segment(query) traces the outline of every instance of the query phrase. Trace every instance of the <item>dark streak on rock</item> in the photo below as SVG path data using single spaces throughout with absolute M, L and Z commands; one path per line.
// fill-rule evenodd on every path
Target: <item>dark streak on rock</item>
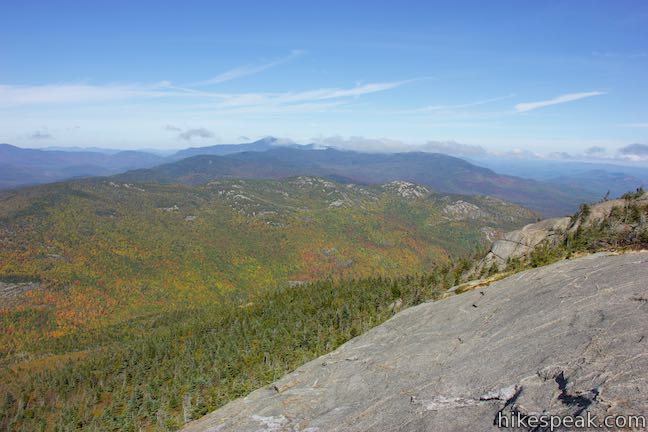
M 579 407 L 573 416 L 578 416 L 590 406 L 595 401 L 598 396 L 599 392 L 597 388 L 590 390 L 594 397 L 590 398 L 582 395 L 573 395 L 568 393 L 567 386 L 569 382 L 567 378 L 565 377 L 563 372 L 561 372 L 556 376 L 555 380 L 559 387 L 561 394 L 557 397 L 565 406 L 574 406 Z

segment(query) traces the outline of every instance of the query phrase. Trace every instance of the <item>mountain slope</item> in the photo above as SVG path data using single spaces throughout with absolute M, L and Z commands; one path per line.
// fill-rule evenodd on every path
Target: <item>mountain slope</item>
M 648 279 L 648 254 L 644 252 L 615 256 L 601 254 L 568 261 L 529 271 L 494 283 L 488 288 L 413 307 L 326 355 L 310 362 L 272 384 L 233 402 L 186 427 L 186 432 L 217 431 L 415 431 L 502 430 L 496 425 L 499 418 L 511 419 L 512 413 L 577 416 L 588 412 L 602 421 L 604 416 L 644 413 L 648 410 L 648 343 L 643 335 L 648 331 L 646 292 L 644 281 Z
M 489 243 L 499 233 L 533 220 L 529 211 L 494 198 L 435 195 L 423 187 L 403 182 L 371 187 L 340 184 L 314 177 L 299 177 L 280 182 L 252 180 L 217 181 L 200 187 L 173 185 L 141 185 L 94 180 L 63 183 L 6 192 L 0 203 L 0 282 L 40 283 L 40 288 L 19 296 L 21 307 L 5 309 L 2 316 L 6 331 L 1 337 L 4 356 L 26 348 L 36 338 L 46 338 L 105 322 L 115 322 L 148 313 L 180 309 L 187 303 L 219 302 L 223 293 L 254 291 L 330 277 L 336 278 L 417 273 L 447 263 L 450 257 L 461 257 Z
M 547 215 L 563 214 L 575 210 L 577 203 L 594 199 L 593 194 L 576 189 L 558 188 L 532 180 L 500 175 L 488 169 L 473 165 L 461 159 L 441 154 L 424 153 L 369 154 L 329 149 L 321 150 L 279 147 L 262 152 L 246 152 L 220 156 L 197 156 L 146 170 L 131 171 L 117 177 L 121 181 L 201 184 L 217 178 L 270 178 L 277 179 L 298 175 L 318 175 L 353 182 L 374 184 L 397 180 L 402 180 L 424 184 L 441 193 L 482 194 L 496 196 L 522 205 Z

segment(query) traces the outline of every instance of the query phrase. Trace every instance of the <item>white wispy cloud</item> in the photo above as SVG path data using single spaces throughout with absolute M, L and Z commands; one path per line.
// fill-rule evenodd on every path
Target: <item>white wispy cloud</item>
M 53 84 L 29 86 L 25 85 L 0 85 L 0 108 L 4 108 L 29 105 L 92 103 L 141 98 L 164 97 L 175 95 L 184 95 L 184 93 L 169 91 L 166 83 L 162 83 L 150 85 L 97 85 L 72 83 L 74 84 Z
M 281 65 L 305 54 L 306 50 L 292 50 L 289 55 L 267 62 L 258 64 L 251 64 L 239 66 L 219 74 L 209 79 L 187 84 L 185 86 L 190 87 L 217 84 L 252 75 L 257 74 L 271 68 Z
M 349 88 L 323 88 L 293 92 L 271 93 L 253 93 L 231 94 L 227 95 L 223 94 L 218 95 L 223 97 L 222 106 L 282 105 L 340 99 L 357 97 L 373 93 L 377 93 L 396 88 L 413 81 L 411 79 L 402 81 L 359 84 Z
M 525 112 L 553 105 L 565 103 L 582 99 L 606 94 L 606 92 L 596 91 L 590 91 L 592 92 L 569 93 L 548 100 L 532 102 L 527 102 L 518 104 L 514 107 L 517 112 Z
M 449 105 L 429 105 L 424 107 L 401 111 L 404 113 L 419 113 L 445 111 L 467 108 L 484 105 L 503 100 L 512 98 L 516 96 L 515 94 L 511 94 L 507 95 L 501 96 L 476 101 L 459 104 Z
M 136 102 L 140 103 L 156 99 L 164 99 L 173 101 L 166 105 L 171 110 L 194 108 L 205 110 L 236 113 L 273 111 L 277 112 L 296 111 L 315 111 L 343 104 L 365 95 L 391 90 L 416 80 L 368 83 L 345 88 L 321 88 L 287 92 L 266 92 L 232 93 L 187 90 L 165 82 L 144 85 L 132 84 L 126 85 L 58 84 L 30 86 L 0 85 L 0 108 L 9 109 L 26 106 L 79 105 L 104 105 L 111 103 Z
M 335 88 L 326 88 L 302 92 L 288 94 L 283 97 L 284 100 L 289 101 L 320 100 L 341 98 L 348 97 L 355 97 L 372 93 L 380 92 L 402 86 L 402 85 L 413 82 L 415 80 L 404 80 L 404 81 L 372 83 L 361 85 L 357 85 L 353 87 L 345 89 Z

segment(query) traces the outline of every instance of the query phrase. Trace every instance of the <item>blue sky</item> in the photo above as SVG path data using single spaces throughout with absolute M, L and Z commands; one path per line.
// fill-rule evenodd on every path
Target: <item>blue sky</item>
M 179 1 L 43 2 L 10 0 L 0 3 L 0 141 L 27 147 L 68 146 L 98 146 L 114 148 L 171 148 L 242 142 L 270 134 L 303 142 L 313 141 L 359 149 L 386 150 L 417 148 L 442 149 L 469 154 L 482 152 L 590 155 L 598 157 L 643 157 L 617 151 L 631 143 L 648 144 L 648 1 L 576 1 L 408 2 L 256 1 L 217 2 Z

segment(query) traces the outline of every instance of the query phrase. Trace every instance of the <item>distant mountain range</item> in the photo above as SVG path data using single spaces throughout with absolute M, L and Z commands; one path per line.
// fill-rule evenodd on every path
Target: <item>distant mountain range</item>
M 163 163 L 166 159 L 154 154 L 137 151 L 123 151 L 106 153 L 86 150 L 78 151 L 46 150 L 20 148 L 7 144 L 0 144 L 0 190 L 25 185 L 46 183 L 78 177 L 99 176 L 109 175 L 137 168 L 151 167 Z
M 215 179 L 234 178 L 278 179 L 298 175 L 319 175 L 340 181 L 373 184 L 396 180 L 405 180 L 427 185 L 442 193 L 487 194 L 526 206 L 547 216 L 560 215 L 572 212 L 580 202 L 597 200 L 608 192 L 613 197 L 648 183 L 648 167 L 528 160 L 508 160 L 485 158 L 468 161 L 443 154 L 415 152 L 405 153 L 363 153 L 284 142 L 271 136 L 257 141 L 241 144 L 222 144 L 204 147 L 187 148 L 167 156 L 141 151 L 121 151 L 96 149 L 24 149 L 0 143 L 0 189 L 58 181 L 73 178 L 118 175 L 123 181 L 203 184 Z
M 135 170 L 116 176 L 120 181 L 139 182 L 181 183 L 195 185 L 207 183 L 215 179 L 236 178 L 278 179 L 299 175 L 314 175 L 331 178 L 337 181 L 370 184 L 384 183 L 395 180 L 403 180 L 426 185 L 441 193 L 453 193 L 491 195 L 519 204 L 546 215 L 564 214 L 575 209 L 578 203 L 593 199 L 593 193 L 574 187 L 557 187 L 533 180 L 497 174 L 492 170 L 474 165 L 464 160 L 443 154 L 414 152 L 409 153 L 377 154 L 362 153 L 332 149 L 321 149 L 298 147 L 273 147 L 264 151 L 249 151 L 221 156 L 215 155 L 200 155 L 146 169 Z
M 528 178 L 548 183 L 560 187 L 565 186 L 583 189 L 591 192 L 602 198 L 609 190 L 611 197 L 617 197 L 628 191 L 633 190 L 639 187 L 648 185 L 648 167 L 637 165 L 622 165 L 618 164 L 570 161 L 545 160 L 539 159 L 525 160 L 506 158 L 481 157 L 468 159 L 473 163 L 489 168 L 499 173 Z
M 26 149 L 7 144 L 0 144 L 0 189 L 53 182 L 72 178 L 106 176 L 140 168 L 146 168 L 198 155 L 226 155 L 247 151 L 265 151 L 278 146 L 308 147 L 282 141 L 272 137 L 267 137 L 254 142 L 241 144 L 223 144 L 183 149 L 170 154 L 163 154 L 153 151 L 128 151 L 90 147 L 86 148 L 76 147 L 50 147 L 42 149 Z

